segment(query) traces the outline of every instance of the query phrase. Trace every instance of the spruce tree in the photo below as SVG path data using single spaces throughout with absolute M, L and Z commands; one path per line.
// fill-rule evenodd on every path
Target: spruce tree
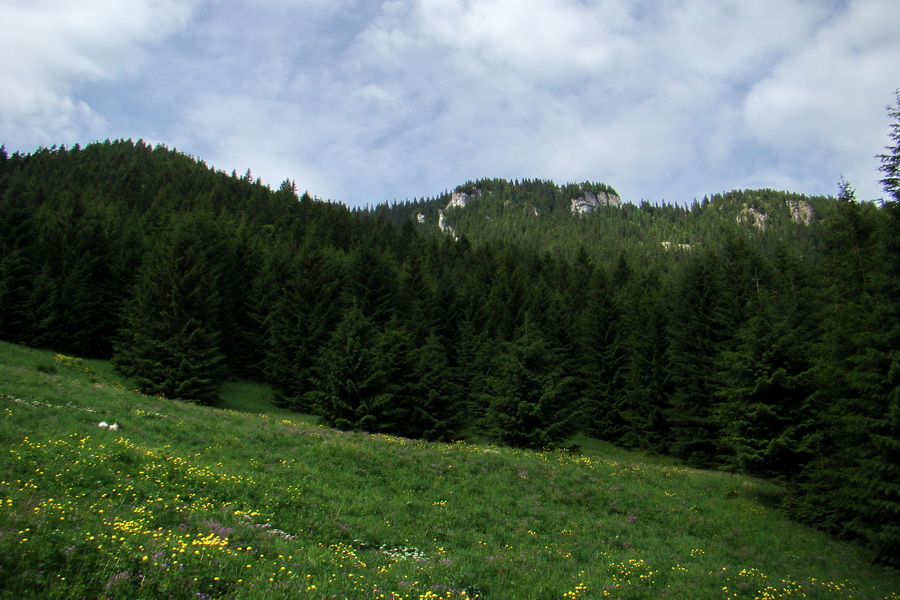
M 379 325 L 383 325 L 396 314 L 398 287 L 398 265 L 378 247 L 374 240 L 366 239 L 349 255 L 346 283 L 349 296 L 366 315 Z
M 574 377 L 565 372 L 559 359 L 559 352 L 548 343 L 545 338 L 526 323 L 514 342 L 505 342 L 498 349 L 491 373 L 486 379 L 487 387 L 480 396 L 486 407 L 482 427 L 496 441 L 513 446 L 536 449 L 556 448 L 575 432 L 578 402 L 575 392 Z
M 275 388 L 278 402 L 294 410 L 312 411 L 314 402 L 308 394 L 315 391 L 317 380 L 316 371 L 320 353 L 340 320 L 343 303 L 341 292 L 344 273 L 340 255 L 323 248 L 307 245 L 300 249 L 296 257 L 285 265 L 281 274 L 283 278 L 279 286 L 268 291 L 270 311 L 265 317 L 266 345 L 265 375 Z M 277 275 L 272 270 L 282 270 L 278 258 L 262 273 L 267 278 Z M 268 287 L 275 284 L 261 280 L 259 285 Z
M 116 344 L 114 359 L 119 369 L 134 381 L 144 393 L 211 404 L 217 402 L 219 385 L 223 374 L 224 355 L 219 345 L 220 299 L 217 285 L 220 273 L 216 263 L 207 255 L 208 239 L 203 217 L 188 215 L 172 225 L 168 235 L 161 238 L 151 251 L 140 273 L 133 297 L 126 305 L 123 316 L 124 325 Z
M 354 305 L 344 312 L 342 319 L 318 355 L 315 374 L 315 386 L 308 395 L 326 424 L 344 430 L 360 430 L 372 432 L 394 432 L 402 418 L 402 408 L 397 405 L 397 383 L 391 378 L 396 340 L 393 345 L 385 345 L 373 319 L 365 315 L 360 307 Z
M 717 403 L 713 416 L 721 433 L 722 461 L 724 466 L 753 475 L 790 480 L 809 458 L 804 443 L 805 437 L 813 426 L 814 415 L 809 400 L 814 384 L 809 341 L 803 338 L 804 329 L 800 328 L 793 298 L 783 299 L 775 297 L 767 290 L 763 290 L 750 308 L 754 313 L 737 334 L 738 345 L 735 349 L 722 351 L 713 363 L 717 385 L 715 390 Z
M 666 413 L 669 429 L 668 451 L 698 466 L 712 466 L 715 462 L 718 436 L 717 425 L 712 416 L 715 407 L 713 359 L 721 350 L 725 333 L 722 324 L 720 275 L 716 255 L 705 251 L 688 263 L 677 285 L 669 326 L 669 342 L 666 354 L 667 362 L 667 384 L 669 403 Z
M 850 186 L 842 183 L 838 207 L 827 231 L 828 248 L 827 275 L 831 282 L 823 320 L 823 358 L 821 362 L 821 426 L 809 442 L 818 452 L 798 476 L 791 508 L 793 515 L 841 535 L 858 537 L 868 542 L 881 561 L 896 565 L 900 550 L 900 487 L 900 410 L 898 406 L 900 327 L 897 275 L 898 256 L 894 236 L 898 230 L 895 213 L 857 202 Z
M 7 189 L 0 197 L 0 316 L 0 338 L 17 343 L 24 343 L 30 341 L 34 327 L 30 304 L 35 275 L 40 267 L 36 249 L 36 233 L 33 216 L 37 206 L 22 190 Z
M 30 344 L 79 355 L 108 358 L 111 350 L 111 339 L 118 324 L 116 318 L 119 308 L 117 291 L 122 283 L 113 273 L 116 231 L 119 224 L 114 213 L 108 217 L 102 210 L 86 204 L 83 199 L 69 192 L 61 192 L 46 202 L 37 213 L 35 220 L 39 232 L 35 249 L 41 264 L 34 278 L 32 293 L 28 303 L 35 323 Z
M 857 354 L 851 358 L 855 375 L 849 382 L 855 398 L 850 425 L 854 430 L 863 432 L 865 444 L 858 458 L 858 466 L 850 476 L 859 513 L 857 529 L 874 549 L 880 561 L 900 567 L 900 91 L 896 91 L 896 104 L 887 109 L 891 120 L 889 135 L 891 143 L 880 157 L 884 176 L 881 182 L 889 197 L 884 204 L 885 217 L 876 233 L 876 271 L 869 280 L 873 295 L 872 324 L 868 335 L 859 340 Z
M 401 435 L 429 440 L 449 441 L 460 424 L 457 408 L 458 386 L 456 380 L 457 376 L 448 359 L 448 351 L 436 334 L 431 333 L 423 343 L 409 349 L 406 362 L 406 372 L 397 374 L 404 383 L 401 392 L 405 417 L 399 425 L 398 431 Z
M 582 347 L 579 376 L 584 388 L 582 393 L 586 400 L 585 423 L 592 434 L 604 440 L 620 441 L 630 428 L 628 422 L 636 417 L 627 405 L 623 379 L 626 357 L 623 338 L 623 324 L 617 300 L 604 271 L 598 270 L 589 289 L 586 311 L 582 320 Z
M 665 442 L 668 436 L 668 425 L 665 415 L 668 406 L 665 385 L 666 376 L 667 330 L 669 311 L 666 299 L 669 295 L 664 293 L 658 275 L 654 273 L 629 278 L 628 283 L 620 291 L 618 305 L 623 307 L 623 347 L 624 353 L 622 403 L 620 417 L 624 428 L 619 438 L 619 443 L 632 447 L 638 447 L 661 452 L 666 451 Z
M 881 162 L 880 170 L 883 174 L 881 181 L 883 187 L 889 197 L 887 204 L 890 209 L 896 210 L 900 201 L 900 90 L 896 90 L 895 95 L 895 103 L 887 108 L 888 115 L 891 120 L 888 134 L 891 144 L 885 148 L 885 152 L 877 156 Z

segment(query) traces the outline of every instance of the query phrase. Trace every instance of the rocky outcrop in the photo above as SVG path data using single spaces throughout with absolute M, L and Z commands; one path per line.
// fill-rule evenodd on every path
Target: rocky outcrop
M 762 230 L 765 230 L 769 219 L 769 215 L 751 206 L 747 203 L 744 203 L 743 207 L 735 219 L 739 223 L 748 223 Z
M 747 223 L 761 230 L 765 230 L 769 223 L 770 219 L 770 215 L 757 208 L 752 207 L 749 203 L 744 203 L 735 220 L 739 223 Z M 792 220 L 799 224 L 808 225 L 815 219 L 815 211 L 808 201 L 804 200 L 788 200 L 786 202 Z
M 452 192 L 450 200 L 445 209 L 456 208 L 464 208 L 472 198 L 478 198 L 482 195 L 482 191 L 476 188 L 472 193 L 460 190 Z
M 451 195 L 450 200 L 444 209 L 439 209 L 439 220 L 438 224 L 441 232 L 452 235 L 454 239 L 458 239 L 456 233 L 452 227 L 446 222 L 445 211 L 454 208 L 465 208 L 470 200 L 481 197 L 482 193 L 482 189 L 476 188 L 473 192 L 469 192 L 461 190 L 454 191 Z
M 673 249 L 686 250 L 691 250 L 692 248 L 691 244 L 685 243 L 677 243 L 669 241 L 664 241 L 660 243 L 664 249 L 668 251 Z
M 418 213 L 416 217 L 419 224 L 421 224 L 425 223 L 425 215 L 422 213 Z
M 602 206 L 606 206 L 621 207 L 622 201 L 618 195 L 605 192 L 595 193 L 591 191 L 585 191 L 583 195 L 570 200 L 570 207 L 573 214 L 588 214 Z
M 815 212 L 812 206 L 805 200 L 789 200 L 788 204 L 792 218 L 795 222 L 808 225 L 815 219 Z
M 456 235 L 453 229 L 446 221 L 446 220 L 443 208 L 439 212 L 439 219 L 438 223 L 440 231 L 443 233 L 447 233 L 451 235 L 456 239 Z

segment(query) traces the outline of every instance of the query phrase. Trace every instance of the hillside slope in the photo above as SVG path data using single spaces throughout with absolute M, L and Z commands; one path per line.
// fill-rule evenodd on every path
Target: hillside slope
M 673 463 L 602 446 L 594 454 L 540 453 L 479 445 L 426 443 L 391 436 L 341 432 L 283 418 L 219 410 L 143 395 L 128 390 L 106 362 L 81 360 L 0 342 L 0 598 L 536 598 L 900 598 L 900 576 L 868 566 L 865 553 L 785 520 L 771 505 L 781 492 L 774 485 L 743 477 L 683 468 Z M 97 426 L 100 421 L 124 424 L 118 432 Z
M 434 198 L 407 202 L 376 205 L 366 211 L 384 218 L 398 226 L 411 221 L 420 233 L 467 240 L 479 244 L 501 240 L 523 244 L 537 250 L 572 257 L 582 248 L 602 264 L 612 263 L 622 252 L 661 259 L 671 251 L 721 246 L 723 239 L 747 236 L 764 246 L 787 241 L 792 244 L 809 235 L 809 226 L 834 216 L 836 199 L 768 189 L 738 190 L 708 196 L 688 206 L 666 203 L 657 205 L 621 198 L 610 185 L 594 182 L 559 185 L 551 181 L 534 180 L 512 181 L 501 179 L 484 179 L 468 182 Z

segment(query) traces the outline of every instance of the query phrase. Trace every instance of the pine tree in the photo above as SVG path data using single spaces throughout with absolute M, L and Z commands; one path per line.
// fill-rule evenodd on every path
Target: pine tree
M 715 403 L 713 372 L 713 360 L 722 349 L 723 338 L 720 278 L 716 256 L 707 252 L 692 259 L 685 269 L 678 284 L 669 326 L 669 344 L 667 350 L 667 382 L 669 406 L 666 412 L 669 429 L 668 451 L 698 466 L 711 466 L 715 463 L 718 434 L 716 422 L 712 419 Z
M 296 410 L 311 411 L 313 401 L 308 394 L 315 391 L 317 383 L 316 371 L 320 353 L 340 320 L 344 304 L 341 295 L 344 272 L 340 256 L 324 248 L 304 246 L 290 263 L 284 266 L 283 279 L 277 289 L 271 289 L 267 294 L 273 297 L 269 300 L 270 312 L 265 316 L 266 346 L 265 375 L 276 389 L 276 397 L 281 404 Z M 270 269 L 280 269 L 277 262 L 264 272 L 274 276 Z
M 515 341 L 503 343 L 498 350 L 491 374 L 487 378 L 487 389 L 480 395 L 486 407 L 483 427 L 495 441 L 518 447 L 537 449 L 555 448 L 574 433 L 578 402 L 575 396 L 574 378 L 563 371 L 557 350 L 550 346 L 538 331 L 530 331 L 526 322 Z
M 220 348 L 218 272 L 217 266 L 206 253 L 208 231 L 204 231 L 203 218 L 188 215 L 173 225 L 169 234 L 156 244 L 141 271 L 133 296 L 126 306 L 123 317 L 124 325 L 116 344 L 114 359 L 119 369 L 134 381 L 144 393 L 211 404 L 217 402 L 224 355 Z
M 626 356 L 623 339 L 623 324 L 617 300 L 604 271 L 598 270 L 591 285 L 581 329 L 583 333 L 580 378 L 584 386 L 583 394 L 586 400 L 585 421 L 590 432 L 601 439 L 619 442 L 629 430 L 628 419 L 634 419 L 636 415 L 629 414 L 623 380 Z
M 316 369 L 316 386 L 309 395 L 326 424 L 343 430 L 360 430 L 374 432 L 394 432 L 403 415 L 396 402 L 397 387 L 391 376 L 393 352 L 383 344 L 375 324 L 359 307 L 354 305 L 345 312 L 342 319 L 319 354 Z
M 764 289 L 750 308 L 755 312 L 737 334 L 738 346 L 734 349 L 721 352 L 714 362 L 717 404 L 713 416 L 720 430 L 724 466 L 749 474 L 774 478 L 791 479 L 809 458 L 804 446 L 804 439 L 811 427 L 814 417 L 809 401 L 814 385 L 809 341 L 803 338 L 794 307 L 794 298 L 778 299 Z

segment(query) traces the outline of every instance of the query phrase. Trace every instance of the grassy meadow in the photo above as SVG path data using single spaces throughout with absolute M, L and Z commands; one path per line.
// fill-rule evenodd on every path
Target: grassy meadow
M 872 566 L 865 551 L 789 522 L 775 509 L 782 491 L 773 484 L 723 473 L 691 470 L 667 460 L 628 452 L 588 439 L 578 440 L 583 451 L 540 453 L 467 443 L 443 444 L 326 429 L 308 418 L 272 407 L 265 386 L 233 381 L 222 390 L 225 408 L 208 408 L 134 393 L 104 361 L 87 361 L 0 342 L 0 598 L 118 599 L 299 598 L 402 599 L 756 599 L 807 598 L 900 599 L 900 574 Z M 97 426 L 101 421 L 124 425 L 117 432 Z

